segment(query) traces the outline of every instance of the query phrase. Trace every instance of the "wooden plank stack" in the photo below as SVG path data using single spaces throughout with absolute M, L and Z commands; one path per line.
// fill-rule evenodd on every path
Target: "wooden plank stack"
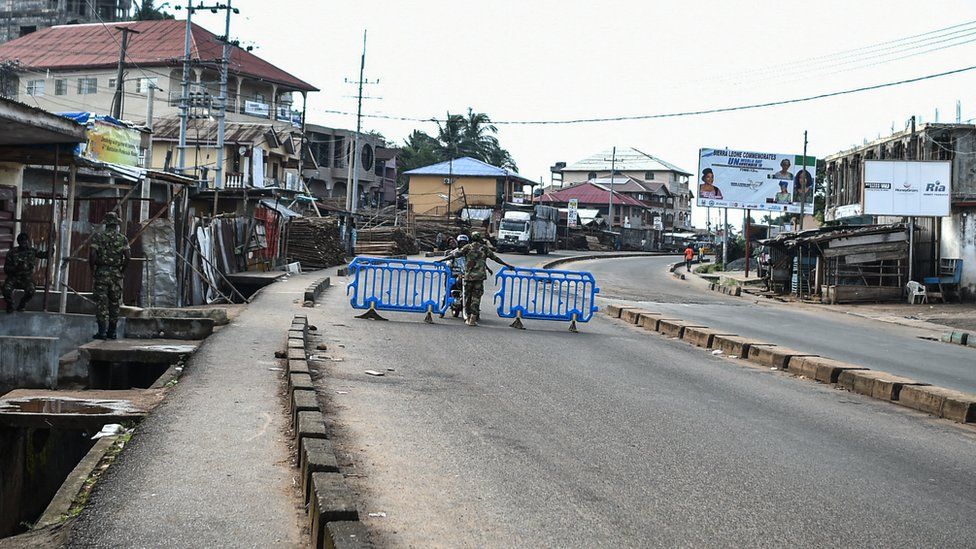
M 306 217 L 294 219 L 290 222 L 288 230 L 286 254 L 288 262 L 299 261 L 304 269 L 314 269 L 325 268 L 341 264 L 345 262 L 344 248 L 340 239 L 338 222 L 331 218 L 319 218 Z

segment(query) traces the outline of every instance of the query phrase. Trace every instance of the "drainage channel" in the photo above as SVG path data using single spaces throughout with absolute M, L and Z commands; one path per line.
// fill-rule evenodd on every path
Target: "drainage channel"
M 132 425 L 144 418 L 162 400 L 167 384 L 178 376 L 178 367 L 199 345 L 199 341 L 130 339 L 86 343 L 77 349 L 80 366 L 73 369 L 73 375 L 86 370 L 85 382 L 79 390 L 15 389 L 0 397 L 0 539 L 30 531 L 41 517 L 59 517 L 67 511 L 81 484 L 75 476 L 82 475 L 85 479 L 90 471 L 75 471 L 81 462 L 97 465 L 101 457 L 88 455 L 94 452 L 105 452 L 106 445 L 97 445 L 93 437 L 109 424 Z M 64 496 L 65 488 L 71 484 L 73 492 Z

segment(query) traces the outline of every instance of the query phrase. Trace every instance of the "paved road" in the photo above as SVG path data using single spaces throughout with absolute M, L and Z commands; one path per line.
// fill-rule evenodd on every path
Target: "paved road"
M 638 301 L 646 303 L 647 307 L 711 327 L 789 347 L 863 365 L 870 368 L 910 377 L 925 382 L 964 391 L 976 393 L 976 352 L 971 349 L 918 338 L 918 329 L 831 312 L 823 308 L 801 308 L 778 305 L 761 298 L 736 298 L 702 290 L 702 285 L 691 280 L 680 281 L 667 274 L 666 268 L 673 258 L 654 257 L 650 258 L 624 258 L 573 263 L 579 268 L 592 271 L 599 282 L 603 296 L 612 300 Z
M 318 364 L 317 382 L 326 398 L 343 469 L 367 513 L 386 513 L 365 520 L 383 546 L 516 547 L 709 545 L 714 546 L 976 546 L 976 431 L 783 374 L 712 356 L 708 352 L 597 316 L 580 334 L 569 334 L 563 326 L 527 321 L 528 331 L 515 331 L 489 312 L 481 328 L 470 328 L 448 318 L 426 326 L 418 315 L 390 314 L 390 323 L 355 320 L 341 289 L 333 287 L 310 316 L 330 349 Z M 391 370 L 383 378 L 364 375 L 365 369 Z

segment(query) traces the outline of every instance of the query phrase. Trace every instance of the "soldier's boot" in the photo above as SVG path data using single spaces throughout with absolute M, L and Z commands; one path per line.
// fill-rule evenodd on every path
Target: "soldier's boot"
M 97 321 L 98 331 L 97 333 L 93 335 L 93 339 L 102 339 L 102 340 L 106 339 L 106 330 L 107 326 L 106 322 L 101 321 Z
M 106 339 L 110 339 L 114 340 L 117 339 L 117 321 L 110 321 L 107 328 L 106 335 Z
M 478 315 L 474 314 L 469 314 L 466 324 L 469 326 L 478 326 Z
M 25 310 L 29 298 L 23 297 L 22 296 L 16 310 L 21 312 Z

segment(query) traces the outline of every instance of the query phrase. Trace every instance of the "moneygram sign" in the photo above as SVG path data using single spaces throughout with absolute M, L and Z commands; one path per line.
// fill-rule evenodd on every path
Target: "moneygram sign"
M 812 213 L 816 174 L 816 161 L 815 157 L 790 154 L 766 153 L 721 149 L 700 149 L 697 201 L 698 206 L 733 208 L 798 213 L 802 210 Z
M 951 161 L 913 161 L 867 160 L 864 164 L 863 210 L 865 214 L 876 215 L 934 217 L 942 217 L 950 215 L 951 179 Z

